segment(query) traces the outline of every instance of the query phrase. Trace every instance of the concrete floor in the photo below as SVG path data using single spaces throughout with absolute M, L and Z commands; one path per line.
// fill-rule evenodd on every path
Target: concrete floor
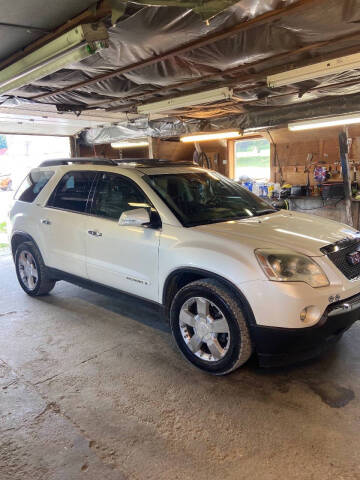
M 154 308 L 134 300 L 110 298 L 60 282 L 50 296 L 35 300 L 26 296 L 17 284 L 11 259 L 3 254 L 0 261 L 0 480 L 75 480 L 84 478 L 94 480 L 244 479 L 325 479 L 349 480 L 360 479 L 360 324 L 356 324 L 345 336 L 341 343 L 325 357 L 302 366 L 278 370 L 260 370 L 254 362 L 226 377 L 214 378 L 196 370 L 184 361 L 172 343 L 168 329 Z

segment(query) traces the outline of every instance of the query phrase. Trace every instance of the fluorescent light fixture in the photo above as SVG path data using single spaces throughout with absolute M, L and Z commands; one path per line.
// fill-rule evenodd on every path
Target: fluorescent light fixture
M 294 131 L 308 130 L 312 129 L 329 127 L 338 126 L 348 125 L 360 123 L 360 113 L 355 114 L 338 116 L 321 118 L 290 123 L 288 126 L 289 130 Z
M 232 98 L 233 94 L 233 90 L 226 87 L 220 88 L 174 98 L 156 102 L 142 105 L 137 107 L 137 112 L 140 114 L 147 114 L 156 113 L 169 110 L 173 110 L 178 108 L 187 107 L 209 103 L 222 100 L 228 100 Z
M 268 76 L 267 81 L 268 86 L 273 88 L 283 86 L 308 80 L 312 80 L 315 78 L 320 78 L 328 75 L 340 73 L 351 70 L 360 68 L 360 53 L 357 53 L 326 61 L 307 66 Z
M 142 140 L 140 141 L 123 141 L 115 142 L 111 143 L 112 148 L 120 149 L 129 148 L 145 147 L 149 146 L 149 142 L 146 140 Z
M 223 132 L 209 133 L 181 136 L 180 141 L 185 143 L 196 142 L 216 140 L 236 138 L 240 136 L 240 132 L 238 131 L 232 131 L 228 132 Z
M 0 71 L 0 96 L 16 89 L 20 88 L 55 72 L 65 67 L 82 60 L 97 52 L 98 50 L 107 46 L 108 34 L 105 24 L 100 23 L 96 24 L 88 24 L 80 25 L 14 63 Z

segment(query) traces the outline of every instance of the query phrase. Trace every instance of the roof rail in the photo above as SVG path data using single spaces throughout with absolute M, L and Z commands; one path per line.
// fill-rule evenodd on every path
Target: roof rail
M 165 166 L 197 166 L 193 161 L 174 161 L 163 159 L 159 159 L 137 158 L 129 158 L 127 159 L 116 159 L 112 160 L 118 165 L 125 164 L 136 164 L 136 166 L 148 167 Z
M 103 165 L 118 166 L 125 164 L 138 166 L 139 167 L 149 167 L 170 166 L 174 167 L 181 166 L 199 166 L 192 161 L 174 161 L 163 159 L 135 158 L 111 159 L 87 157 L 83 157 L 81 158 L 77 157 L 75 158 L 48 160 L 42 162 L 38 167 L 49 167 L 62 165 L 81 164 Z
M 118 164 L 110 159 L 99 158 L 85 157 L 80 158 L 76 157 L 76 158 L 61 159 L 49 160 L 43 161 L 38 167 L 46 167 L 63 165 L 78 164 L 83 164 L 104 165 L 111 165 L 113 166 Z

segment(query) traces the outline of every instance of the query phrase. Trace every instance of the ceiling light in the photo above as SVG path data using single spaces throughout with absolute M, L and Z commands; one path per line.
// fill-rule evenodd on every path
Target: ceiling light
M 120 149 L 129 148 L 145 147 L 149 146 L 149 142 L 144 140 L 145 141 L 123 141 L 115 142 L 111 143 L 112 148 Z
M 226 100 L 230 100 L 233 95 L 233 90 L 226 87 L 205 91 L 194 94 L 187 95 L 179 97 L 142 105 L 137 107 L 138 114 L 148 114 L 177 109 L 177 108 L 188 107 L 215 102 L 215 101 Z
M 330 117 L 321 118 L 290 123 L 288 126 L 289 130 L 294 131 L 308 130 L 312 129 L 328 127 L 348 125 L 360 123 L 360 113 L 355 114 Z
M 230 139 L 239 137 L 240 135 L 239 131 L 229 131 L 231 132 L 226 132 L 208 133 L 191 135 L 181 136 L 180 141 L 185 143 L 196 142 L 216 140 L 226 139 Z
M 99 23 L 97 24 L 88 24 L 80 25 L 14 63 L 0 71 L 0 95 L 4 94 L 32 83 L 65 67 L 82 60 L 97 52 L 98 50 L 107 46 L 108 34 L 105 24 Z
M 315 78 L 320 78 L 328 75 L 340 73 L 355 69 L 360 68 L 360 53 L 357 53 L 326 61 L 307 66 L 268 76 L 267 81 L 268 86 L 273 88 L 283 86 L 308 80 L 312 80 Z

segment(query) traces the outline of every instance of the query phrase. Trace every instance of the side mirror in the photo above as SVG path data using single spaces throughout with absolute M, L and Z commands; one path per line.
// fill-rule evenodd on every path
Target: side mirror
M 149 211 L 145 208 L 137 208 L 131 210 L 125 211 L 122 213 L 118 222 L 120 226 L 138 226 L 145 225 L 150 223 L 150 216 Z

